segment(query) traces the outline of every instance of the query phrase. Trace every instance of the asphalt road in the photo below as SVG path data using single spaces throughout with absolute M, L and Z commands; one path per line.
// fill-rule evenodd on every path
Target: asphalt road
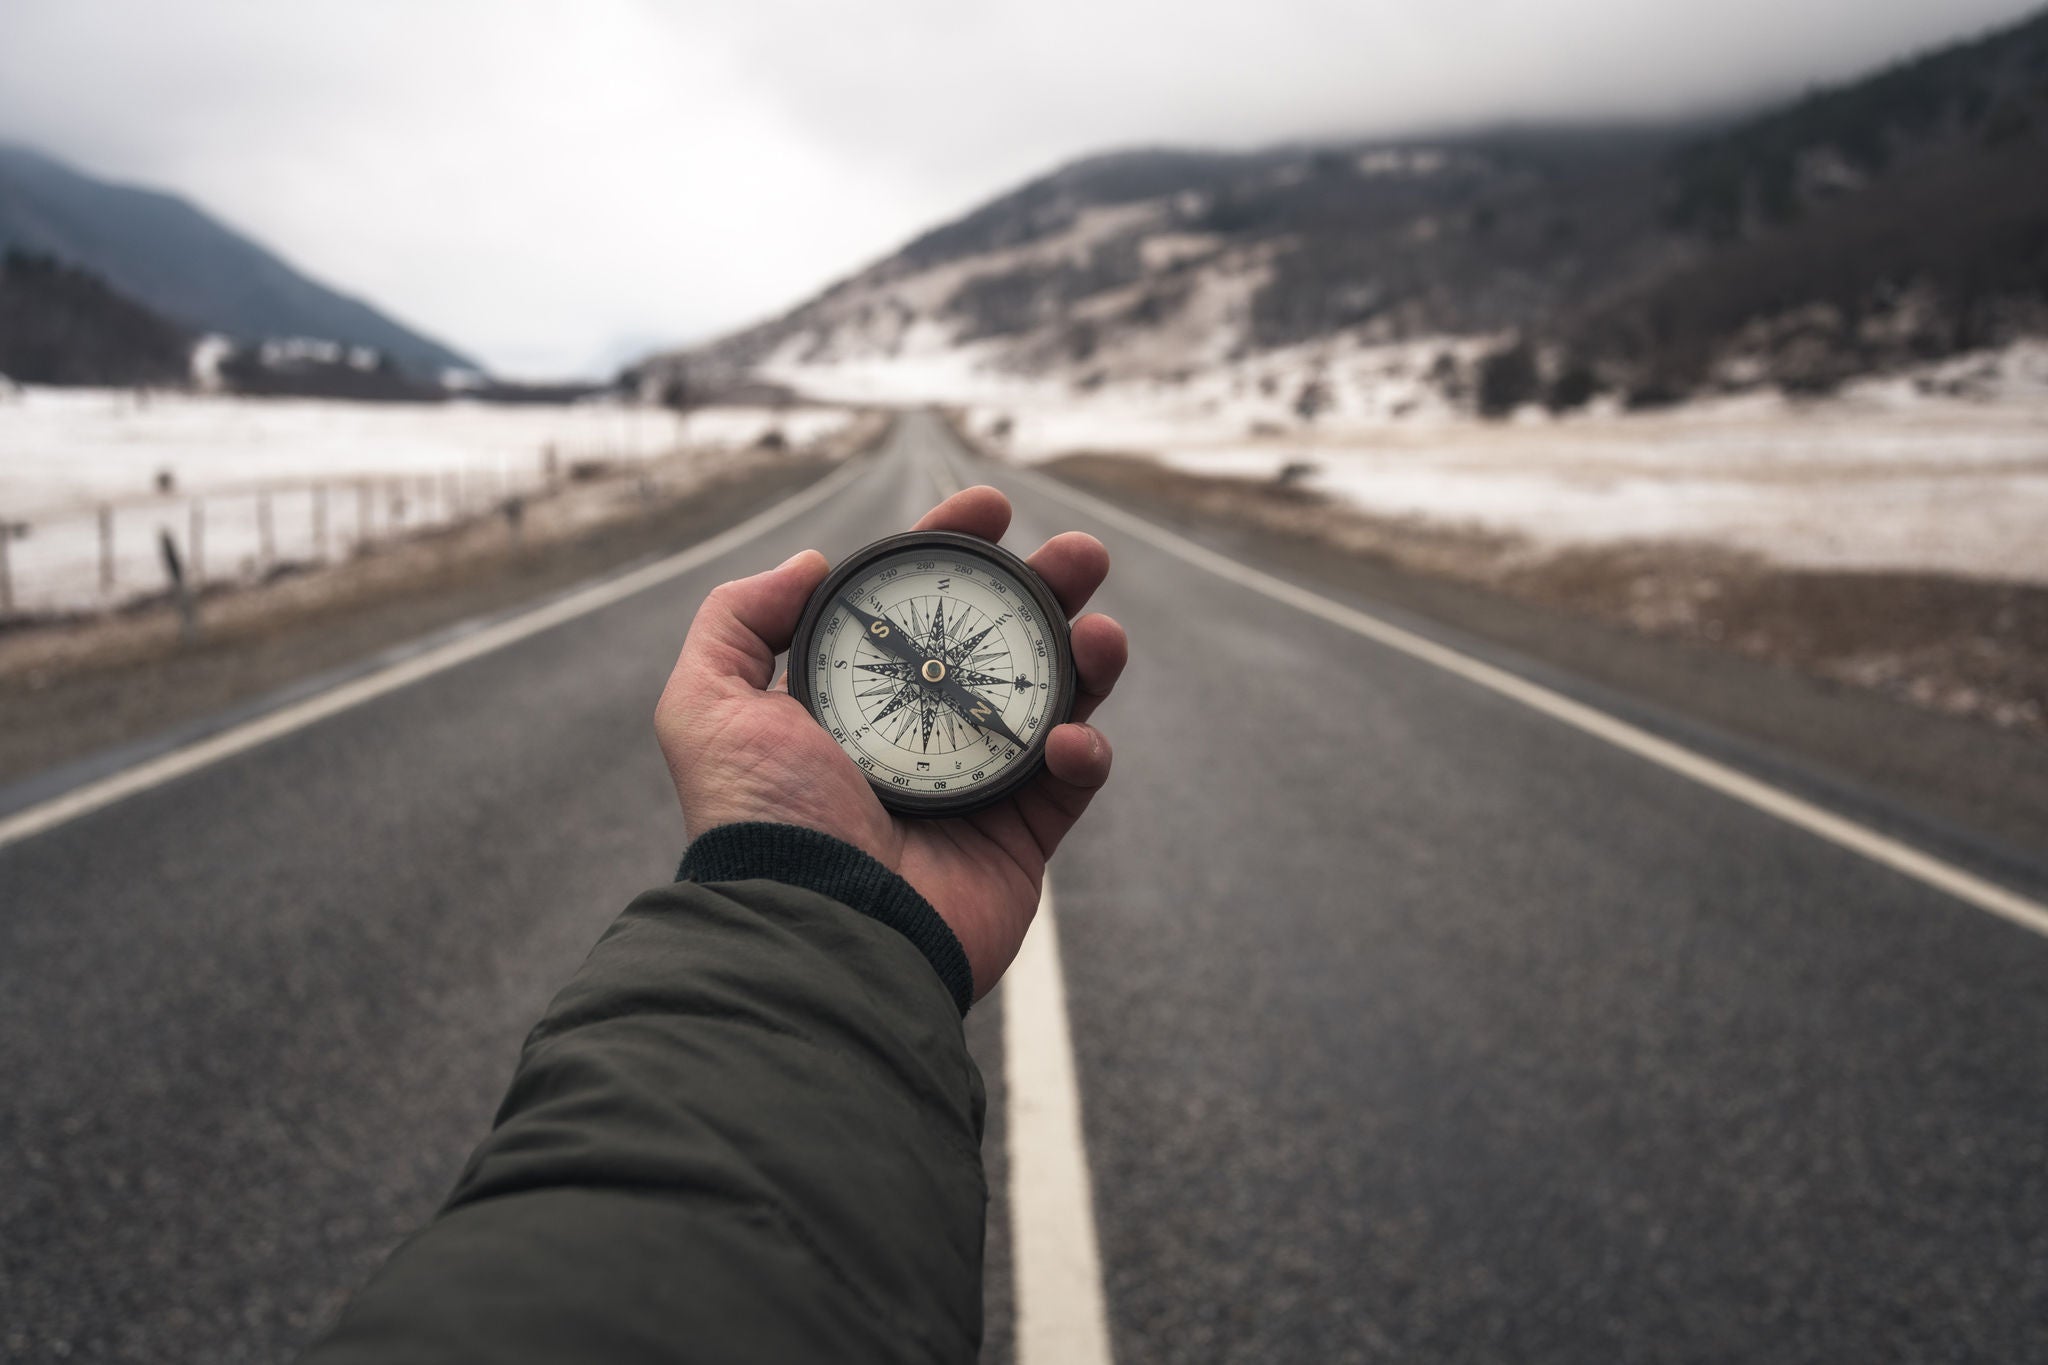
M 844 493 L 697 571 L 0 850 L 0 1354 L 9 1359 L 275 1360 L 289 1355 L 441 1196 L 496 1103 L 525 1028 L 620 906 L 671 872 L 683 839 L 648 717 L 694 604 L 715 583 L 815 544 L 835 557 L 921 513 L 943 467 L 1004 485 L 1019 505 L 1016 546 L 1077 524 L 1110 542 L 1116 569 L 1099 603 L 1130 628 L 1135 658 L 1102 722 L 1118 746 L 1114 782 L 1054 865 L 1066 979 L 1112 1342 L 1119 1361 L 1878 1361 L 2048 1360 L 2048 941 L 1528 709 L 1092 522 L 1023 476 L 974 464 L 932 421 L 912 418 Z M 1000 994 L 969 1021 L 992 1086 L 991 1185 L 1004 1171 Z M 991 1360 L 1010 1354 L 1009 1259 L 1000 1199 L 991 1240 Z

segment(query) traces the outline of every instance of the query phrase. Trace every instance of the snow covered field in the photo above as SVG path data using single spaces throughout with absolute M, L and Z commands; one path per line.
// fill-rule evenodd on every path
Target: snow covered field
M 0 397 L 0 523 L 29 527 L 5 546 L 15 610 L 41 611 L 95 606 L 163 585 L 158 536 L 168 530 L 189 562 L 196 539 L 208 578 L 254 573 L 262 562 L 324 556 L 388 531 L 465 516 L 546 479 L 549 452 L 561 472 L 582 460 L 643 461 L 681 450 L 728 450 L 748 446 L 775 429 L 795 448 L 834 433 L 853 419 L 848 409 L 703 409 L 687 415 L 603 401 L 560 405 L 380 404 L 327 401 L 31 388 Z M 102 508 L 112 527 L 114 588 L 104 591 L 100 544 Z
M 142 400 L 128 390 L 30 388 L 0 403 L 0 508 L 14 518 L 152 494 L 158 472 L 169 471 L 180 491 L 215 492 L 248 485 L 411 475 L 511 478 L 538 471 L 550 446 L 561 460 L 648 457 L 684 446 L 743 447 L 778 426 L 792 444 L 802 444 L 845 425 L 851 414 L 835 407 L 781 412 L 757 408 L 703 409 L 681 419 L 667 410 L 605 402 L 554 405 L 404 404 L 152 394 Z
M 1929 410 L 1890 411 L 1847 400 L 1807 410 L 1767 401 L 1665 416 L 1595 417 L 1490 428 L 1473 425 L 1404 430 L 1370 438 L 1244 442 L 1167 441 L 1155 449 L 1167 463 L 1193 471 L 1269 477 L 1291 462 L 1313 466 L 1304 482 L 1377 514 L 1516 532 L 1538 549 L 1644 540 L 1695 541 L 1754 552 L 1777 564 L 1808 567 L 1923 570 L 2048 583 L 2048 404 L 2029 412 L 1944 404 Z
M 1079 396 L 1062 386 L 1007 383 L 956 371 L 951 377 L 977 431 L 996 434 L 1023 459 L 1041 459 L 1076 450 L 1139 452 L 1194 472 L 1270 478 L 1290 463 L 1311 466 L 1304 482 L 1377 514 L 1514 532 L 1538 549 L 1639 540 L 1693 540 L 1751 552 L 1788 566 L 1920 570 L 2048 583 L 2048 345 L 2035 343 L 1859 384 L 1827 400 L 1794 402 L 1769 393 L 1706 400 L 1658 412 L 1625 414 L 1606 406 L 1559 418 L 1528 408 L 1509 423 L 1486 423 L 1458 415 L 1420 382 L 1427 347 L 1353 355 L 1354 364 L 1276 355 L 1181 383 L 1108 384 Z M 1291 409 L 1311 375 L 1324 385 L 1329 406 L 1310 423 Z M 868 373 L 844 390 L 881 388 Z

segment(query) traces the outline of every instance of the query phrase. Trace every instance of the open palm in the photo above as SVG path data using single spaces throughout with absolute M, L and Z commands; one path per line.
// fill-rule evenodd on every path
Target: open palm
M 950 925 L 972 964 L 976 999 L 991 989 L 1014 957 L 1037 906 L 1045 863 L 1109 774 L 1110 745 L 1087 719 L 1113 685 L 1128 656 L 1123 628 L 1099 613 L 1073 622 L 1072 639 L 1079 690 L 1073 721 L 1055 728 L 1047 738 L 1045 771 L 1009 798 L 961 818 L 907 820 L 883 808 L 861 772 L 787 690 L 771 686 L 775 656 L 787 648 L 805 603 L 830 570 L 824 556 L 808 550 L 767 573 L 720 585 L 699 610 L 656 712 L 657 733 L 691 834 L 736 821 L 772 821 L 810 827 L 857 846 L 909 881 Z M 1091 536 L 1071 532 L 1048 541 L 1027 560 L 1072 617 L 1108 575 L 1108 552 Z M 914 529 L 956 531 L 996 542 L 1007 528 L 1012 511 L 1002 493 L 982 485 L 954 495 L 922 518 Z

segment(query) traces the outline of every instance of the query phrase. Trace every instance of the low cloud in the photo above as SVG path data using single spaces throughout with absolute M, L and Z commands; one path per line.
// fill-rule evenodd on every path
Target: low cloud
M 1726 106 L 1834 78 L 2014 17 L 2025 7 L 1985 0 L 1819 0 L 1795 7 L 1749 0 L 1679 9 L 1606 0 L 1424 6 L 1304 0 L 1260 6 L 1063 0 L 1001 9 L 939 0 L 762 0 L 734 6 L 602 0 L 156 4 L 149 0 L 12 0 L 0 13 L 0 135 L 70 158 L 91 172 L 181 190 L 315 272 L 515 374 L 597 370 L 652 340 L 702 337 L 774 311 L 946 215 L 1073 154 L 1142 142 L 1232 145 L 1519 117 L 1655 117 Z

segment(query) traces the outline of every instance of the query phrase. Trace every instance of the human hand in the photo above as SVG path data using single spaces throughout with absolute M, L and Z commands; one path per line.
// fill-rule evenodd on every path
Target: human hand
M 1055 727 L 1046 741 L 1046 769 L 1011 797 L 962 817 L 906 820 L 883 808 L 861 771 L 785 688 L 772 686 L 774 657 L 787 649 L 806 602 L 830 570 L 822 554 L 807 550 L 773 570 L 716 587 L 699 610 L 656 710 L 656 733 L 674 780 L 688 830 L 694 835 L 730 822 L 769 821 L 807 826 L 857 846 L 909 881 L 947 922 L 968 956 L 977 1000 L 991 989 L 1014 957 L 1037 907 L 1045 864 L 1110 773 L 1110 744 L 1087 720 L 1110 690 L 1128 659 L 1126 634 L 1111 618 L 1095 613 L 1073 622 L 1072 643 L 1079 688 L 1072 722 Z M 1108 553 L 1094 537 L 1075 532 L 1053 537 L 1027 560 L 1072 617 L 1108 575 Z M 1011 507 L 999 491 L 982 485 L 955 494 L 923 517 L 914 529 L 957 531 L 997 542 L 1010 523 Z

